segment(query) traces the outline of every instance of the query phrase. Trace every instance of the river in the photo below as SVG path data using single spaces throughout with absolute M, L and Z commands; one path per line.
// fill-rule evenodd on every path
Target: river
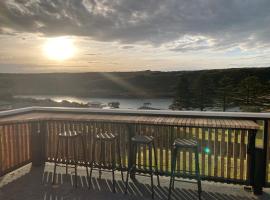
M 44 95 L 19 95 L 21 96 L 16 96 L 19 97 L 23 98 L 44 99 L 50 99 L 55 101 L 60 102 L 64 100 L 72 102 L 82 103 L 95 102 L 99 102 L 104 104 L 108 104 L 110 102 L 119 102 L 120 104 L 120 108 L 125 109 L 136 109 L 140 107 L 145 103 L 151 103 L 150 107 L 156 108 L 159 109 L 168 109 L 169 107 L 172 103 L 173 99 L 171 98 L 147 98 L 143 99 L 123 98 L 102 98 L 84 97 L 64 96 Z

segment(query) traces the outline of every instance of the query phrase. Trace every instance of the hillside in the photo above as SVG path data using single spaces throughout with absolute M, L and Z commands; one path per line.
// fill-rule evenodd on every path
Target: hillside
M 270 79 L 270 68 L 243 68 L 241 69 L 231 69 L 213 70 L 191 71 L 164 72 L 152 71 L 128 72 L 121 72 L 99 73 L 95 72 L 87 73 L 55 73 L 33 74 L 0 74 L 0 85 L 1 91 L 8 91 L 13 95 L 65 95 L 103 97 L 151 97 L 155 98 L 164 97 L 173 97 L 175 94 L 178 81 L 181 76 L 187 77 L 190 81 L 194 81 L 200 74 L 205 73 L 214 83 L 219 81 L 224 75 L 231 77 L 232 81 L 236 84 L 246 77 L 252 75 L 258 77 L 262 83 L 267 83 Z

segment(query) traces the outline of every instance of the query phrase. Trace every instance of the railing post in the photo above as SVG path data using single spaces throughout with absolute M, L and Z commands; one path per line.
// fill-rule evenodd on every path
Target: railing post
M 249 183 L 252 187 L 253 191 L 255 195 L 259 195 L 262 194 L 262 188 L 264 184 L 263 173 L 263 168 L 262 166 L 264 157 L 263 150 L 264 149 L 256 148 L 256 136 L 257 130 L 250 130 L 250 135 L 248 143 L 248 153 L 250 157 L 249 172 Z
M 262 175 L 264 179 L 263 182 L 263 186 L 266 186 L 267 182 L 266 176 L 268 171 L 268 160 L 267 156 L 268 148 L 270 148 L 268 145 L 269 135 L 269 119 L 265 120 L 264 121 L 264 125 L 263 142 L 263 161 L 262 165 L 263 171 L 263 175 Z
M 249 173 L 249 185 L 254 186 L 254 181 L 255 165 L 255 149 L 256 135 L 257 131 L 255 130 L 249 130 L 248 145 L 248 152 L 247 152 L 250 159 L 249 166 L 246 166 L 250 169 L 248 171 Z
M 32 160 L 32 166 L 40 166 L 45 164 L 45 139 L 46 127 L 46 123 L 44 122 L 32 122 L 31 125 L 31 130 L 32 140 L 31 144 Z
M 3 162 L 2 158 L 3 144 L 3 137 L 2 139 L 3 131 L 3 126 L 1 126 L 0 129 L 0 178 L 2 175 L 3 170 L 2 167 L 3 163 L 1 162 Z
M 253 193 L 256 195 L 261 195 L 263 190 L 262 189 L 264 185 L 265 179 L 263 167 L 264 157 L 263 149 L 261 148 L 255 148 L 255 160 L 254 179 L 254 183 L 252 187 L 253 187 Z
M 267 157 L 268 139 L 268 129 L 269 127 L 268 120 L 264 120 L 264 130 L 263 143 L 263 147 L 261 148 L 255 148 L 255 162 L 254 177 L 253 190 L 254 194 L 259 195 L 261 195 L 263 186 L 265 186 L 266 182 L 267 161 Z

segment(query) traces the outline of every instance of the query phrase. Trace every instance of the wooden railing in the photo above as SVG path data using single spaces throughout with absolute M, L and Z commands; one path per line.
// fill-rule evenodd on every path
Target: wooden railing
M 0 127 L 0 175 L 2 175 L 11 171 L 26 164 L 31 162 L 31 157 L 32 159 L 31 152 L 31 127 L 29 123 L 22 123 L 18 122 L 16 123 L 9 123 L 1 124 Z
M 147 125 L 134 125 L 134 134 L 150 135 L 155 137 L 155 146 L 157 147 L 158 167 L 160 174 L 169 175 L 170 173 L 171 159 L 171 145 L 176 137 L 189 138 L 196 137 L 198 140 L 200 148 L 200 153 L 201 173 L 204 178 L 210 180 L 218 180 L 224 182 L 228 182 L 247 183 L 248 178 L 247 163 L 249 162 L 247 154 L 247 145 L 249 134 L 249 130 L 242 130 L 232 129 L 228 130 L 224 129 L 210 129 L 202 128 L 180 127 L 169 126 Z M 98 122 L 88 122 L 82 123 L 79 121 L 67 121 L 55 120 L 45 122 L 46 126 L 46 134 L 45 138 L 46 144 L 46 161 L 54 161 L 57 138 L 57 134 L 66 130 L 75 130 L 84 133 L 85 141 L 87 141 L 88 162 L 92 160 L 91 155 L 91 150 L 93 138 L 97 133 L 106 131 L 121 135 L 120 136 L 120 140 L 121 156 L 123 160 L 124 167 L 128 168 L 129 138 L 131 133 L 129 129 L 130 127 L 125 124 Z M 195 171 L 194 155 L 191 151 L 183 150 L 176 168 L 179 170 L 187 171 Z M 148 150 L 144 145 L 141 150 L 142 153 L 137 157 L 139 167 L 144 168 L 149 165 L 147 161 Z M 105 150 L 108 156 L 110 155 L 109 148 L 105 146 L 109 150 Z M 99 148 L 96 152 L 96 158 L 99 154 Z M 204 150 L 209 148 L 209 153 Z
M 250 177 L 254 175 L 249 171 L 250 161 L 248 144 L 251 137 L 251 130 L 234 128 L 226 129 L 227 128 L 182 127 L 163 124 L 138 124 L 116 123 L 105 121 L 97 121 L 73 119 L 56 119 L 50 118 L 42 119 L 33 117 L 25 118 L 23 114 L 28 113 L 35 113 L 36 116 L 43 112 L 62 113 L 71 113 L 78 116 L 87 113 L 109 114 L 113 116 L 120 113 L 128 115 L 157 116 L 192 117 L 230 119 L 247 119 L 256 120 L 260 125 L 260 129 L 257 135 L 257 145 L 261 148 L 263 156 L 260 162 L 264 177 L 262 186 L 270 186 L 270 137 L 267 136 L 270 129 L 270 114 L 264 113 L 235 113 L 195 112 L 155 111 L 113 110 L 72 109 L 60 108 L 25 108 L 27 109 L 17 110 L 1 113 L 2 117 L 0 121 L 0 174 L 2 175 L 23 165 L 32 161 L 36 165 L 41 164 L 46 161 L 54 161 L 58 133 L 65 130 L 76 130 L 82 132 L 87 142 L 87 160 L 91 161 L 91 151 L 93 136 L 100 131 L 109 131 L 120 135 L 120 139 L 121 155 L 124 167 L 127 168 L 129 164 L 129 140 L 131 136 L 136 134 L 151 135 L 155 137 L 155 142 L 158 153 L 158 169 L 160 174 L 165 175 L 170 175 L 171 155 L 171 144 L 176 137 L 189 138 L 196 137 L 200 145 L 200 166 L 203 179 L 229 183 L 250 184 Z M 180 154 L 180 159 L 177 165 L 177 170 L 194 170 L 194 154 L 187 150 L 183 150 Z M 143 147 L 138 157 L 139 167 L 143 168 L 148 165 L 147 160 L 147 155 L 148 149 Z M 110 155 L 109 148 L 105 146 L 108 157 L 105 159 L 111 160 Z M 186 174 L 180 174 L 183 176 L 189 176 Z M 99 150 L 95 151 L 98 155 Z

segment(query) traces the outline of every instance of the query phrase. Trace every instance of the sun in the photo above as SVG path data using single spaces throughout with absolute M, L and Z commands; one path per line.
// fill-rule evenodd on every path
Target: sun
M 68 59 L 74 56 L 75 51 L 75 47 L 73 44 L 73 40 L 67 37 L 58 37 L 54 38 L 48 38 L 44 44 L 43 47 L 43 51 L 45 55 L 48 59 L 60 61 L 63 61 Z

